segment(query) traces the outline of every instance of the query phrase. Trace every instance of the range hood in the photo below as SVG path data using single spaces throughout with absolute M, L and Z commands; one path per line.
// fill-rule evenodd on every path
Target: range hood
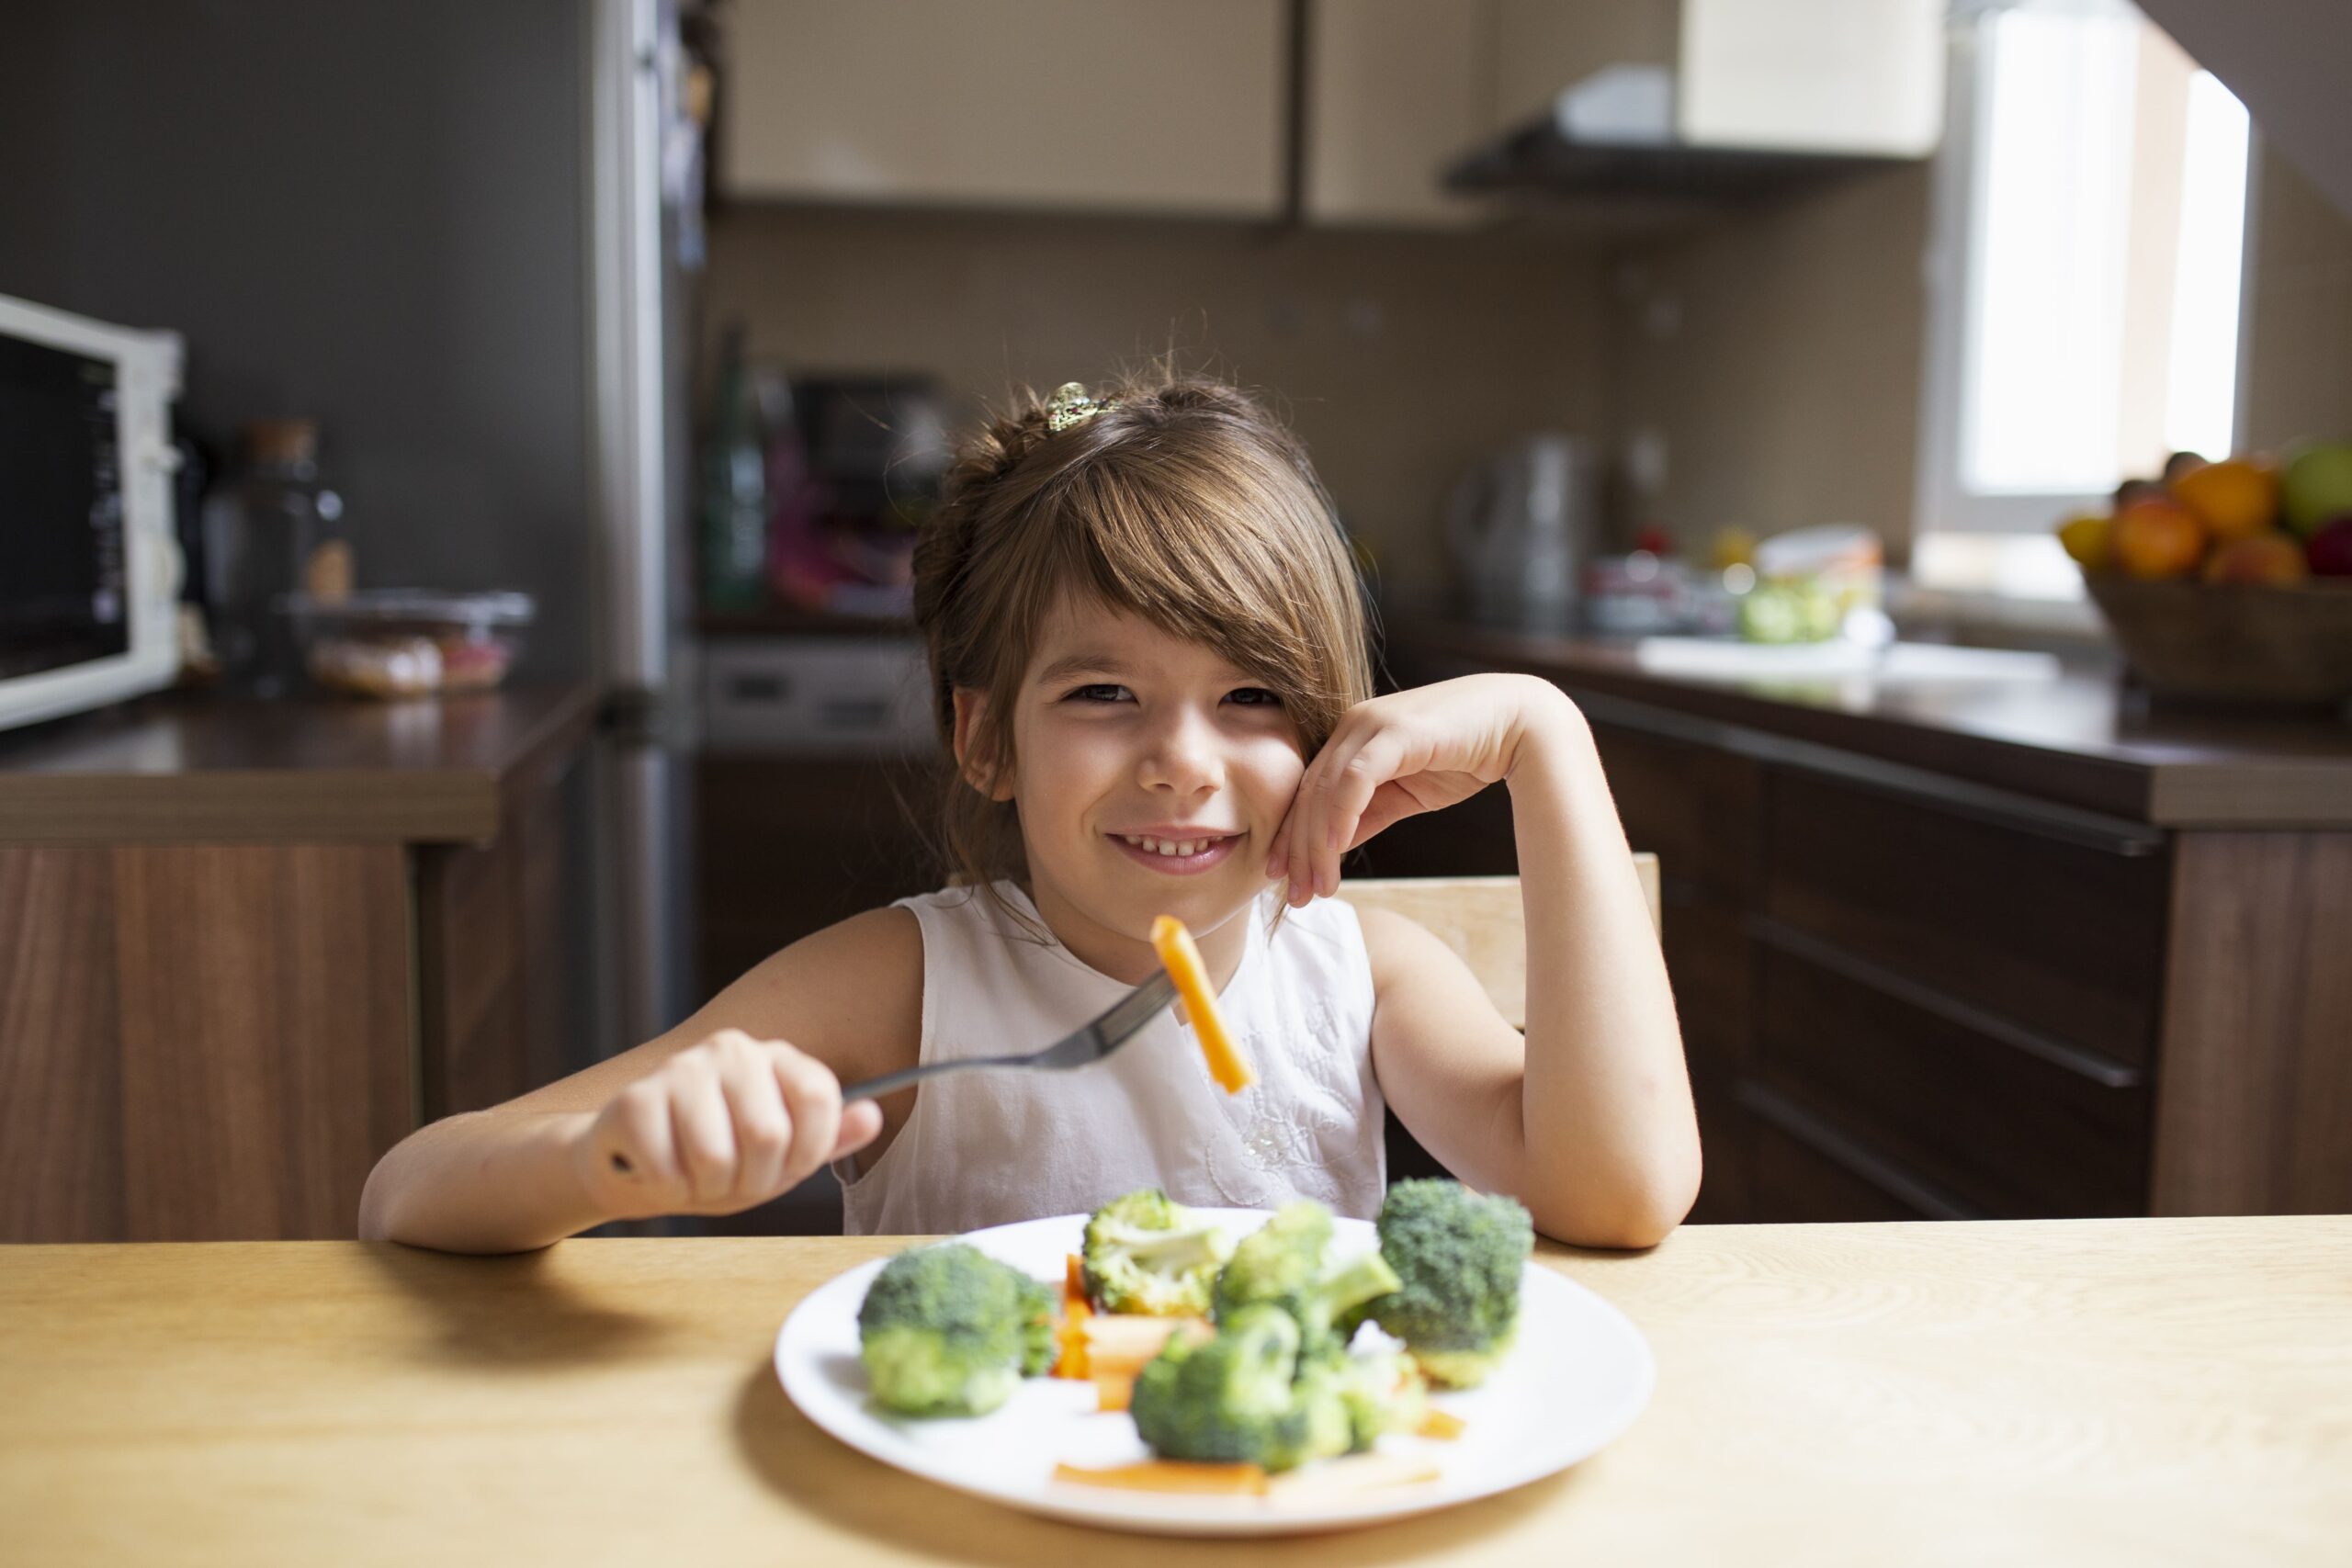
M 1780 194 L 1873 169 L 1916 162 L 1932 152 L 1942 126 L 1943 0 L 1679 0 L 1671 39 L 1659 39 L 1646 60 L 1621 60 L 1585 71 L 1557 90 L 1538 79 L 1548 102 L 1448 165 L 1443 184 L 1458 193 L 1532 192 L 1568 196 L 1726 201 Z
M 2141 9 L 2239 98 L 2261 133 L 2344 213 L 2352 214 L 2352 20 L 2347 18 L 2341 0 L 2138 0 Z

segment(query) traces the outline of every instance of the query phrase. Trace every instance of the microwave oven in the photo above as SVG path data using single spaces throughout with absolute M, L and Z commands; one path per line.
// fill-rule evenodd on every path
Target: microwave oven
M 179 665 L 176 603 L 182 568 L 173 519 L 171 407 L 180 389 L 181 342 L 174 333 L 127 330 L 0 295 L 0 729 L 98 705 L 171 683 Z

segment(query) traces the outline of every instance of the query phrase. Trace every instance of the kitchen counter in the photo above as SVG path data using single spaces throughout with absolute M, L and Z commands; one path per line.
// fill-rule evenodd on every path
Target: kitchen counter
M 351 1235 L 363 1181 L 381 1152 L 422 1122 L 510 1098 L 557 1076 L 585 1027 L 593 936 L 585 929 L 586 768 L 597 694 L 583 682 L 391 705 L 315 697 L 260 703 L 176 693 L 0 738 L 0 1242 L 266 1239 Z
M 1645 1255 L 1595 1254 L 1543 1245 L 1537 1259 L 1611 1299 L 1644 1330 L 1659 1364 L 1654 1401 L 1627 1434 L 1574 1470 L 1487 1501 L 1367 1530 L 1251 1545 L 1110 1536 L 1021 1514 L 916 1480 L 846 1449 L 811 1426 L 781 1393 L 769 1361 L 777 1325 L 816 1284 L 904 1239 L 576 1240 L 526 1257 L 473 1260 L 363 1243 L 15 1248 L 0 1267 L 0 1504 L 14 1561 L 307 1563 L 797 1562 L 831 1564 L 1080 1562 L 1510 1563 L 2340 1562 L 2352 1519 L 2352 1217 L 1685 1228 Z
M 1956 682 L 1705 681 L 1644 671 L 1631 643 L 1510 632 L 1401 614 L 1388 621 L 1388 664 L 1408 685 L 1492 668 L 1535 672 L 1569 693 L 1587 716 L 1631 844 L 1660 859 L 1664 937 L 1708 1158 L 1700 1216 L 1710 1221 L 2080 1218 L 2132 1215 L 2345 1213 L 2352 1194 L 2352 986 L 2339 951 L 2352 919 L 2352 725 L 2310 717 L 2236 716 L 2151 707 L 2097 674 Z M 1492 790 L 1452 810 L 1407 819 L 1366 846 L 1374 875 L 1509 874 L 1517 868 L 1508 797 Z
M 111 710 L 0 735 L 0 843 L 257 841 L 487 842 L 507 818 L 501 803 L 517 787 L 582 746 L 594 723 L 597 693 L 587 683 L 568 682 L 415 702 L 380 703 L 322 695 L 265 701 L 171 693 Z
M 2069 671 L 2051 680 L 1883 683 L 1868 680 L 1705 682 L 1644 671 L 1629 641 L 1500 629 L 1409 613 L 1390 617 L 1385 627 L 1392 652 L 1544 673 L 1582 694 L 1652 705 L 1700 722 L 1799 746 L 1817 746 L 2086 811 L 2161 827 L 2352 827 L 2352 723 L 2321 717 L 2211 713 L 2152 705 L 2110 676 Z

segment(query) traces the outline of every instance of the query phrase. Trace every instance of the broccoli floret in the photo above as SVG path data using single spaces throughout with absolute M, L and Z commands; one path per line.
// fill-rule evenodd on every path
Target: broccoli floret
M 1327 1258 L 1334 1227 L 1329 1212 L 1317 1203 L 1301 1199 L 1283 1205 L 1261 1228 L 1242 1239 L 1217 1277 L 1214 1297 L 1214 1314 L 1220 1320 L 1243 1306 L 1262 1303 L 1279 1305 L 1298 1322 L 1305 1345 L 1313 1351 L 1329 1338 L 1343 1346 L 1361 1321 L 1361 1309 L 1399 1287 L 1399 1279 L 1376 1251 L 1335 1267 Z
M 876 1400 L 890 1409 L 914 1416 L 982 1415 L 1001 1404 L 1024 1373 L 1043 1371 L 1053 1357 L 1052 1293 L 1046 1285 L 967 1245 L 950 1244 L 903 1252 L 887 1263 L 870 1286 L 859 1310 L 860 1349 Z
M 1482 1382 L 1512 1343 L 1517 1325 L 1522 1267 L 1532 1247 L 1532 1224 L 1524 1207 L 1507 1196 L 1479 1196 L 1450 1179 L 1403 1180 L 1391 1187 L 1377 1221 L 1382 1254 L 1402 1282 L 1396 1292 L 1376 1302 L 1372 1314 L 1384 1330 L 1399 1338 L 1428 1379 L 1442 1386 L 1469 1387 Z
M 1409 1431 L 1419 1426 L 1428 1409 L 1427 1382 L 1408 1356 L 1387 1352 L 1342 1356 L 1333 1364 L 1340 1399 L 1350 1419 L 1350 1452 L 1369 1450 L 1382 1434 Z
M 1299 1365 L 1300 1334 L 1295 1320 L 1279 1307 L 1262 1303 L 1237 1309 L 1211 1339 L 1194 1346 L 1175 1336 L 1137 1378 L 1130 1404 L 1138 1435 L 1163 1458 L 1217 1462 L 1256 1462 L 1273 1472 L 1348 1451 L 1354 1433 L 1338 1372 L 1319 1360 Z
M 1097 1210 L 1086 1225 L 1083 1247 L 1084 1276 L 1087 1292 L 1106 1312 L 1158 1315 L 1201 1315 L 1206 1313 L 1217 1271 L 1231 1248 L 1222 1230 L 1196 1218 L 1157 1189 L 1131 1192 Z

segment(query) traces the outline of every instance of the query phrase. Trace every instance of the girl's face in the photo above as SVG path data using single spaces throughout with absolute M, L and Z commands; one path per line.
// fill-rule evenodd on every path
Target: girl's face
M 1276 694 L 1227 664 L 1216 653 L 1091 599 L 1066 597 L 1047 619 L 1012 715 L 1015 777 L 992 792 L 1016 801 L 1038 910 L 1079 958 L 1119 978 L 1139 978 L 1151 965 L 1147 936 L 1155 916 L 1173 914 L 1193 931 L 1212 968 L 1227 974 L 1238 960 L 1247 928 L 1233 920 L 1268 884 L 1262 866 L 1306 766 L 1295 728 Z

